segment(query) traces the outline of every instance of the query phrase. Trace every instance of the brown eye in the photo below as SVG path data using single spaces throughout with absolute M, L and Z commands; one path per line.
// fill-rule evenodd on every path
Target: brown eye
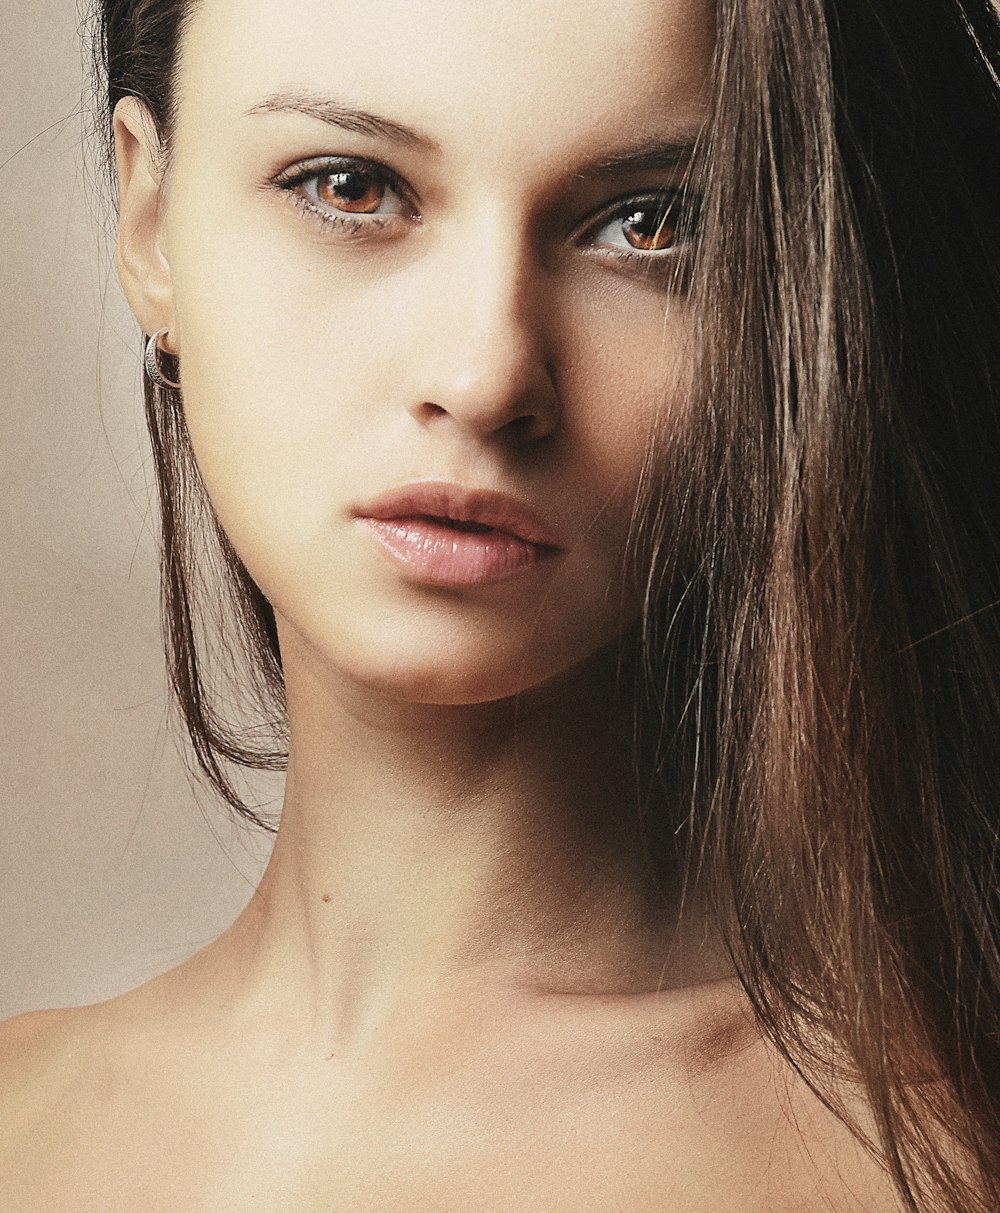
M 320 173 L 316 178 L 316 195 L 319 201 L 332 208 L 350 213 L 370 214 L 376 212 L 384 202 L 387 186 L 372 173 L 359 170 Z
M 622 219 L 622 230 L 627 243 L 633 248 L 643 251 L 664 251 L 674 246 L 678 238 L 678 223 L 674 207 L 668 205 L 657 207 L 646 207 L 634 211 Z
M 401 234 L 400 221 L 404 219 L 415 220 L 419 217 L 412 201 L 413 193 L 406 184 L 388 168 L 376 162 L 338 156 L 318 162 L 314 160 L 296 166 L 274 179 L 274 184 L 287 193 L 307 216 L 333 226 L 328 229 L 342 235 L 373 235 L 384 231 L 391 235 Z
M 699 205 L 698 199 L 687 191 L 673 189 L 652 194 L 627 196 L 605 211 L 604 215 L 590 230 L 586 241 L 591 247 L 632 259 L 639 258 L 650 266 L 661 261 L 665 266 L 675 261 L 691 242 L 697 228 Z

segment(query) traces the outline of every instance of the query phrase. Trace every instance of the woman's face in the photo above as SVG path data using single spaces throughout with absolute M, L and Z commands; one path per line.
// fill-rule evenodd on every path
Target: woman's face
M 502 6 L 453 0 L 203 0 L 187 28 L 179 70 L 177 123 L 159 237 L 170 284 L 161 318 L 180 357 L 185 408 L 195 453 L 215 508 L 236 550 L 276 611 L 287 673 L 298 661 L 407 698 L 438 702 L 476 702 L 522 691 L 579 664 L 615 637 L 636 613 L 622 576 L 629 517 L 651 431 L 683 427 L 689 392 L 689 317 L 680 281 L 693 206 L 678 193 L 687 149 L 703 121 L 711 43 L 710 12 L 705 0 L 507 0 Z

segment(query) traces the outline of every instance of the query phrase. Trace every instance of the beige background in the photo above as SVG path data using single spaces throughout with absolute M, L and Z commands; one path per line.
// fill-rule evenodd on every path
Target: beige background
M 107 997 L 177 962 L 224 927 L 250 895 L 264 852 L 262 842 L 235 825 L 207 790 L 194 795 L 177 752 L 178 727 L 168 721 L 158 619 L 155 526 L 148 449 L 142 421 L 137 329 L 119 293 L 103 228 L 111 222 L 96 149 L 84 152 L 88 114 L 75 0 L 3 1 L 0 20 L 0 480 L 2 492 L 0 635 L 2 650 L 0 841 L 0 1014 Z

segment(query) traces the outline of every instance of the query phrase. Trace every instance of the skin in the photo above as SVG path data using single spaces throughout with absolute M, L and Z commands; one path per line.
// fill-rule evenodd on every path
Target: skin
M 625 706 L 615 696 L 616 640 L 636 617 L 623 569 L 630 510 L 653 430 L 682 439 L 690 378 L 692 320 L 682 287 L 668 276 L 684 250 L 630 262 L 619 201 L 678 186 L 681 167 L 588 170 L 641 144 L 692 139 L 704 118 L 713 30 L 698 0 L 517 0 L 510 4 L 203 0 L 184 36 L 175 142 L 164 166 L 137 102 L 123 101 L 115 116 L 122 203 L 118 271 L 139 324 L 179 355 L 186 414 L 202 476 L 229 537 L 276 610 L 293 738 L 281 832 L 260 891 L 233 929 L 178 969 L 111 1004 L 14 1020 L 0 1034 L 0 1204 L 21 1210 L 694 1210 L 893 1209 L 887 1185 L 857 1145 L 760 1041 L 695 888 L 681 916 L 669 853 L 652 865 L 635 831 Z M 497 488 L 528 502 L 559 536 L 563 554 L 509 581 L 452 592 L 416 584 L 389 561 L 351 512 L 376 494 L 419 479 Z M 308 193 L 287 188 L 287 171 L 323 155 L 384 163 L 407 184 L 408 206 L 388 190 L 378 218 L 351 232 L 302 208 Z M 346 130 L 299 113 L 247 113 L 292 88 L 411 127 L 416 140 Z

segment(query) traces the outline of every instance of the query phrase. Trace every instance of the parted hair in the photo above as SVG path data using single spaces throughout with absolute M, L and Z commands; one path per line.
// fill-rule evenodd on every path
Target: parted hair
M 1000 21 L 987 0 L 717 0 L 713 100 L 688 183 L 701 197 L 690 297 L 698 325 L 696 403 L 683 440 L 652 443 L 636 508 L 633 551 L 645 607 L 636 635 L 636 752 L 646 813 L 669 817 L 691 872 L 709 884 L 735 967 L 765 1033 L 888 1169 L 912 1213 L 994 1213 L 1000 1206 L 1000 78 Z M 273 612 L 214 520 L 189 443 L 180 391 L 144 387 L 161 507 L 164 635 L 173 689 L 201 771 L 235 811 L 271 829 L 239 795 L 233 767 L 280 768 L 288 754 L 282 676 Z M 193 0 L 113 0 L 94 11 L 95 66 L 105 138 L 116 101 L 133 94 L 147 106 L 169 172 L 178 52 Z

